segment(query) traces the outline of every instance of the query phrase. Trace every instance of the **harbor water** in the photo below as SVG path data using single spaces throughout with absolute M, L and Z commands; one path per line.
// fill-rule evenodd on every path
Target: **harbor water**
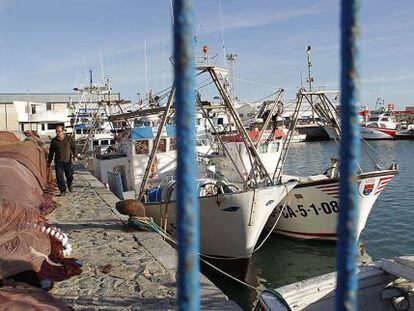
M 372 210 L 365 228 L 360 238 L 360 242 L 364 245 L 367 253 L 374 261 L 383 258 L 391 258 L 398 255 L 414 253 L 414 236 L 412 232 L 412 224 L 414 220 L 414 193 L 412 189 L 414 174 L 414 141 L 372 141 L 369 146 L 363 145 L 382 167 L 386 168 L 393 162 L 399 162 L 399 172 L 381 193 Z M 277 288 L 298 281 L 336 270 L 335 249 L 336 243 L 327 241 L 296 240 L 272 234 L 263 247 L 253 256 L 248 277 L 248 283 L 257 288 Z M 335 142 L 325 142 L 299 143 L 291 145 L 285 172 L 289 174 L 306 175 L 323 173 L 329 166 L 331 157 L 337 157 L 338 147 Z M 235 282 L 226 277 L 211 273 L 207 275 L 233 300 L 246 310 L 250 310 L 257 298 L 257 292 Z M 362 152 L 362 168 L 366 170 L 373 169 L 366 152 Z

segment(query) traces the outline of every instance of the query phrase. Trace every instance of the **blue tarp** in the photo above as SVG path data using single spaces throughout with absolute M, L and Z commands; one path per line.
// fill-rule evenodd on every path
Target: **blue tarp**
M 158 129 L 159 128 L 153 127 L 138 127 L 140 128 L 135 128 L 131 130 L 130 139 L 136 140 L 145 139 L 154 139 L 156 136 Z M 163 137 L 174 137 L 176 136 L 175 125 L 166 125 L 164 130 L 162 134 Z

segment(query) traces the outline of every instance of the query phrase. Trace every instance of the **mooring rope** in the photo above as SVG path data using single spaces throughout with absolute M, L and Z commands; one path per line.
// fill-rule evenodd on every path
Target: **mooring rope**
M 198 252 L 201 261 L 215 270 L 229 278 L 253 290 L 254 290 L 260 294 L 267 291 L 271 293 L 276 296 L 283 305 L 290 311 L 291 309 L 289 305 L 280 293 L 273 289 L 261 289 L 250 284 L 237 278 L 217 267 L 201 257 L 201 256 L 214 259 L 226 260 L 228 258 L 223 258 L 219 257 L 204 255 Z M 162 237 L 175 245 L 179 245 L 178 244 L 175 239 L 155 223 L 152 217 L 130 217 L 129 222 L 130 222 L 140 228 L 146 229 L 158 233 Z M 255 249 L 253 253 L 255 252 L 264 245 L 264 243 L 270 235 L 278 221 L 283 210 L 287 204 L 288 200 L 286 200 L 277 219 L 274 224 L 272 229 L 265 238 L 259 246 L 259 247 Z M 231 260 L 244 258 L 243 256 L 238 258 L 231 258 Z

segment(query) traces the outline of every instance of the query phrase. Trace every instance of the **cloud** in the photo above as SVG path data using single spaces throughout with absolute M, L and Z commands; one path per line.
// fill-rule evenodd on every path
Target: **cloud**
M 338 10 L 338 5 L 334 2 L 329 1 L 322 4 L 316 4 L 304 7 L 292 9 L 282 9 L 275 14 L 274 10 L 269 10 L 263 9 L 257 10 L 251 10 L 247 13 L 243 11 L 228 14 L 224 11 L 223 27 L 225 30 L 234 29 L 240 29 L 264 26 L 275 23 L 288 21 L 294 19 L 303 18 L 329 12 L 336 11 Z M 202 34 L 205 35 L 216 32 L 221 29 L 220 23 L 216 21 L 202 24 Z M 207 16 L 210 20 L 211 15 Z

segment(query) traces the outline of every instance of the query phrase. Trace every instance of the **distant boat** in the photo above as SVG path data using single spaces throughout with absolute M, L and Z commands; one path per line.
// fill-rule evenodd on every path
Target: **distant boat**
M 377 112 L 372 112 L 370 118 L 365 122 L 361 123 L 361 137 L 366 140 L 374 140 L 393 139 L 397 139 L 398 124 L 395 119 L 395 118 L 390 112 L 380 111 L 375 111 Z

